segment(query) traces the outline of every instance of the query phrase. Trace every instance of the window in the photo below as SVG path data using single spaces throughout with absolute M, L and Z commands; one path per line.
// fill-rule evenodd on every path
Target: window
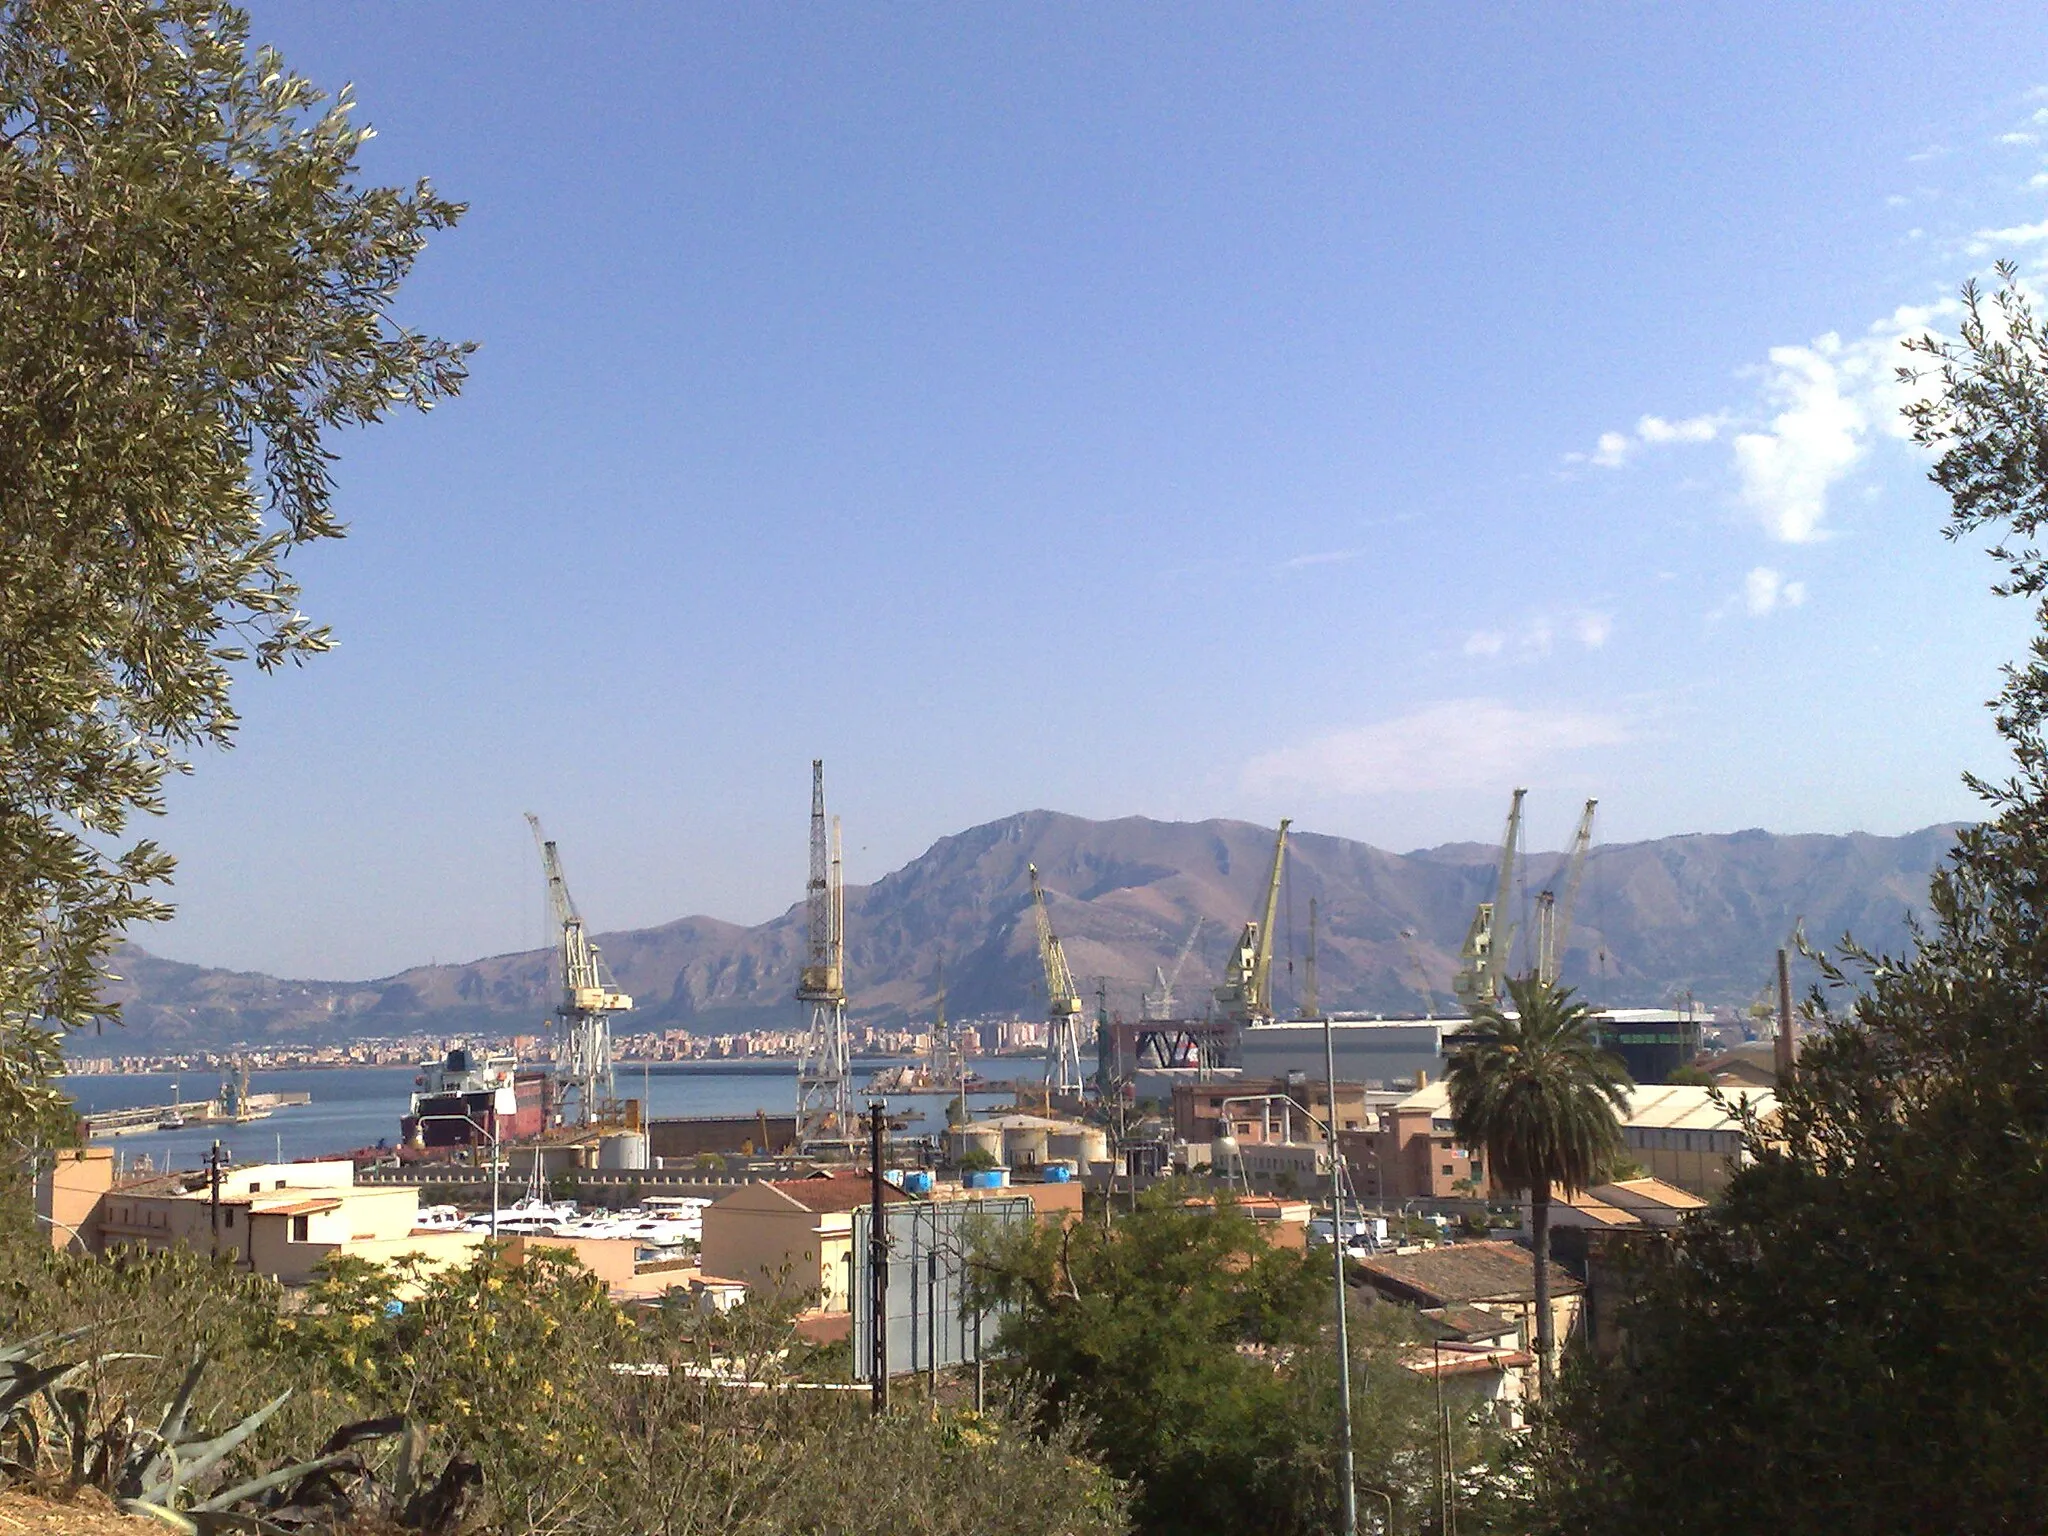
M 224 1222 L 225 1226 L 231 1229 L 235 1226 L 235 1207 L 229 1206 L 224 1208 Z
M 1455 1171 L 1454 1165 L 1450 1164 L 1443 1164 L 1441 1170 L 1443 1175 L 1448 1177 L 1454 1175 Z
M 291 1241 L 302 1242 L 309 1240 L 310 1215 L 294 1215 L 291 1220 Z

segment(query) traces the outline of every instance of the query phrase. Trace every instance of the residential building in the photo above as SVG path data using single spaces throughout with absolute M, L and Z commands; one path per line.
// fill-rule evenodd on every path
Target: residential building
M 205 1171 L 169 1174 L 116 1185 L 109 1148 L 63 1153 L 37 1180 L 37 1211 L 56 1247 L 76 1245 L 96 1254 L 119 1248 L 160 1251 L 178 1246 L 234 1258 L 242 1267 L 293 1286 L 308 1283 L 324 1260 L 342 1253 L 378 1263 L 413 1254 L 438 1264 L 465 1262 L 484 1239 L 466 1232 L 415 1232 L 419 1192 L 407 1186 L 357 1186 L 349 1160 L 223 1167 L 216 1177 Z
M 700 1265 L 704 1274 L 744 1283 L 758 1294 L 813 1298 L 814 1310 L 837 1313 L 849 1310 L 854 1210 L 871 1205 L 874 1190 L 868 1176 L 841 1172 L 798 1179 L 756 1181 L 742 1186 L 704 1210 Z M 909 1198 L 892 1185 L 883 1185 L 884 1204 L 900 1203 Z
M 1487 1199 L 1493 1193 L 1482 1156 L 1456 1140 L 1447 1084 L 1429 1083 L 1380 1110 L 1377 1127 L 1340 1133 L 1340 1152 L 1346 1157 L 1353 1186 L 1362 1200 L 1383 1208 L 1414 1200 L 1443 1201 Z
M 1310 1141 L 1322 1138 L 1321 1125 L 1328 1123 L 1329 1091 L 1326 1080 L 1297 1073 L 1287 1076 L 1174 1083 L 1172 1090 L 1174 1136 L 1188 1142 L 1213 1140 L 1224 1123 L 1224 1109 L 1228 1104 L 1230 1129 L 1241 1145 L 1279 1141 Z M 1340 1133 L 1374 1127 L 1382 1110 L 1401 1100 L 1402 1092 L 1371 1089 L 1361 1083 L 1340 1081 L 1336 1086 L 1337 1122 Z M 1291 1113 L 1270 1101 L 1276 1098 L 1288 1100 L 1305 1113 Z
M 702 1275 L 741 1283 L 757 1294 L 813 1298 L 813 1311 L 841 1315 L 849 1310 L 853 1268 L 853 1212 L 871 1206 L 874 1188 L 866 1173 L 839 1173 L 744 1184 L 704 1210 L 700 1258 Z M 1040 1220 L 1071 1224 L 1081 1218 L 1083 1186 L 1070 1182 L 1007 1185 L 996 1189 L 969 1189 L 950 1184 L 934 1186 L 932 1200 L 1028 1197 Z M 897 1205 L 913 1198 L 891 1183 L 883 1184 L 885 1205 Z
M 1450 1244 L 1413 1253 L 1379 1255 L 1360 1262 L 1367 1284 L 1380 1299 L 1415 1307 L 1426 1319 L 1451 1320 L 1450 1330 L 1438 1328 L 1439 1342 L 1429 1347 L 1432 1356 L 1446 1352 L 1462 1356 L 1474 1391 L 1484 1390 L 1489 1400 L 1507 1405 L 1503 1416 L 1519 1413 L 1519 1403 L 1528 1396 L 1527 1357 L 1536 1342 L 1534 1257 L 1520 1245 L 1502 1240 Z M 1577 1325 L 1585 1286 L 1575 1277 L 1553 1267 L 1551 1309 L 1555 1338 L 1563 1342 Z M 1493 1380 L 1511 1370 L 1521 1377 L 1513 1383 Z M 1477 1314 L 1489 1314 L 1506 1326 L 1498 1330 Z M 1459 1351 L 1458 1344 L 1476 1344 L 1477 1350 Z

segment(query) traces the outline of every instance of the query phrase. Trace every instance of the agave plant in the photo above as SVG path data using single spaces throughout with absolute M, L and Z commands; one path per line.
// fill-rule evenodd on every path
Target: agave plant
M 87 1378 L 94 1367 L 119 1359 L 156 1358 L 116 1353 L 81 1360 L 55 1359 L 89 1331 L 81 1328 L 0 1347 L 0 1475 L 32 1480 L 57 1463 L 73 1487 L 98 1486 L 126 1513 L 147 1517 L 189 1536 L 234 1532 L 287 1536 L 372 1515 L 408 1530 L 445 1534 L 458 1524 L 470 1490 L 482 1482 L 479 1467 L 465 1456 L 453 1456 L 436 1478 L 420 1477 L 424 1432 L 399 1415 L 359 1421 L 337 1429 L 314 1458 L 290 1464 L 224 1488 L 208 1487 L 227 1460 L 290 1399 L 286 1391 L 219 1433 L 207 1434 L 192 1425 L 191 1404 L 209 1361 L 198 1354 L 153 1428 L 138 1428 L 132 1414 L 105 1412 Z M 394 1436 L 399 1440 L 385 1478 L 380 1480 L 360 1448 Z

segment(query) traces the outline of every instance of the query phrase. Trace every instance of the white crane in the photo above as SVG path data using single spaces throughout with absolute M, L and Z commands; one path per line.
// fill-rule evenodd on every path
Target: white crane
M 530 812 L 525 815 L 541 855 L 551 915 L 559 934 L 555 960 L 559 969 L 560 999 L 553 1012 L 562 1023 L 556 1070 L 564 1092 L 563 1117 L 568 1123 L 590 1125 L 610 1111 L 615 1096 L 611 1050 L 611 1015 L 632 1009 L 633 998 L 617 990 L 598 946 L 590 941 L 583 919 L 569 892 L 556 843 L 545 836 L 538 818 Z
M 1494 1004 L 1503 994 L 1506 969 L 1513 946 L 1515 927 L 1508 919 L 1525 790 L 1517 787 L 1513 793 L 1500 853 L 1495 901 L 1479 903 L 1462 948 L 1463 966 L 1454 980 L 1454 992 L 1468 1008 Z
M 1143 997 L 1142 1016 L 1146 1021 L 1162 1021 L 1174 1018 L 1176 1002 L 1174 989 L 1193 951 L 1205 921 L 1204 917 L 1198 916 L 1181 948 L 1171 971 L 1156 967 L 1157 987 L 1146 992 Z
M 810 866 L 807 887 L 807 951 L 796 994 L 803 1024 L 799 1062 L 796 1140 L 800 1150 L 852 1145 L 858 1130 L 853 1119 L 845 989 L 843 868 L 837 818 L 827 821 L 822 760 L 814 760 L 810 836 Z
M 1598 800 L 1588 799 L 1566 854 L 1562 897 L 1547 889 L 1538 895 L 1538 917 L 1537 971 L 1539 979 L 1547 983 L 1556 983 L 1572 926 L 1574 908 L 1585 869 Z

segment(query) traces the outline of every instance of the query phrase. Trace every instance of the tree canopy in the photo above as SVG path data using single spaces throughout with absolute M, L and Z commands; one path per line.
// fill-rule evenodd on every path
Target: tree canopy
M 984 1257 L 982 1290 L 1016 1308 L 1001 1337 L 1017 1375 L 1042 1390 L 1053 1423 L 1074 1426 L 1101 1464 L 1133 1487 L 1135 1521 L 1143 1531 L 1208 1536 L 1326 1531 L 1337 1520 L 1336 1369 L 1329 1256 L 1275 1247 L 1229 1195 L 1187 1203 L 1188 1189 L 1156 1186 L 1111 1225 L 1030 1226 Z M 1352 1323 L 1357 1479 L 1394 1500 L 1403 1529 L 1412 1529 L 1437 1502 L 1432 1481 L 1438 1428 L 1429 1394 L 1399 1360 L 1416 1338 L 1404 1308 L 1371 1307 Z M 1450 1426 L 1456 1469 L 1474 1475 L 1497 1447 L 1462 1419 Z M 1465 1529 L 1484 1529 L 1484 1516 L 1475 1509 Z
M 49 1131 L 59 1102 L 47 1086 L 60 1031 L 112 1012 L 100 1003 L 102 958 L 128 925 L 162 917 L 172 858 L 151 839 L 127 840 L 134 815 L 161 812 L 163 783 L 200 745 L 228 746 L 237 726 L 230 685 L 244 663 L 268 670 L 328 648 L 329 633 L 302 613 L 288 560 L 301 545 L 342 535 L 331 501 L 332 434 L 456 392 L 469 347 L 418 334 L 396 319 L 393 304 L 429 233 L 452 226 L 463 210 L 422 183 L 408 189 L 357 185 L 357 154 L 367 138 L 345 90 L 330 102 L 268 48 L 252 48 L 243 14 L 207 0 L 0 0 L 0 1126 Z
M 2032 544 L 2048 506 L 2048 342 L 2011 268 L 1992 297 L 1967 288 L 1960 337 L 1922 341 L 1933 393 L 1909 414 L 1919 441 L 1938 453 L 1932 478 L 1952 496 L 1951 538 L 1991 529 L 2003 594 L 2033 598 L 2038 627 L 2028 660 L 2009 666 L 1994 711 L 2015 767 L 2004 783 L 1977 782 L 1991 819 L 1965 831 L 1931 885 L 1932 923 L 1909 956 L 1869 955 L 1847 940 L 1806 1008 L 1813 1032 L 1781 1094 L 1777 1124 L 1751 1128 L 1750 1158 L 1719 1204 L 1640 1258 L 1623 1351 L 1571 1385 L 1546 1482 L 1559 1531 L 1858 1533 L 1888 1531 L 2037 1532 L 2048 1526 L 2048 1466 L 2037 1437 L 2048 1416 L 2048 1327 L 2037 1294 L 2048 1265 L 2048 776 L 2048 564 Z

